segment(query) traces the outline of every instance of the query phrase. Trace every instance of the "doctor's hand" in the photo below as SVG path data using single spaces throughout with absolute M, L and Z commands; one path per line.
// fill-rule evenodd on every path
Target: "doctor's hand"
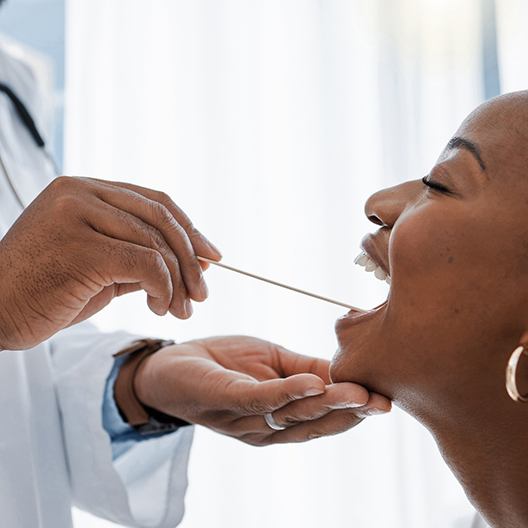
M 178 318 L 187 318 L 193 313 L 190 300 L 203 301 L 207 296 L 207 289 L 202 272 L 203 265 L 196 259 L 196 254 L 215 260 L 221 259 L 220 253 L 193 225 L 183 211 L 166 194 L 133 185 L 85 178 L 61 177 L 53 181 L 28 207 L 0 242 L 0 349 L 25 349 L 36 345 L 66 327 L 90 317 L 120 295 L 139 290 L 146 291 L 148 307 L 159 316 L 169 312 Z
M 210 338 L 169 346 L 150 356 L 142 362 L 135 377 L 134 388 L 139 399 L 146 405 L 162 412 L 211 429 L 253 445 L 261 446 L 278 443 L 299 442 L 342 432 L 356 425 L 369 415 L 385 413 L 391 409 L 391 402 L 379 394 L 371 394 L 361 386 L 351 383 L 331 383 L 329 379 L 329 361 L 298 355 L 274 344 L 251 337 L 232 336 Z M 270 428 L 263 416 L 271 412 L 276 424 L 286 429 L 279 431 Z

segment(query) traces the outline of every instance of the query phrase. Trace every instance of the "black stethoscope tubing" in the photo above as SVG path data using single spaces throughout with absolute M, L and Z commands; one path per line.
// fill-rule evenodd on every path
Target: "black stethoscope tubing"
M 17 95 L 7 84 L 0 82 L 0 92 L 9 98 L 20 120 L 38 148 L 42 151 L 44 155 L 50 162 L 54 168 L 57 175 L 59 171 L 53 158 L 46 148 L 46 144 L 35 123 L 35 122 L 26 106 Z M 13 181 L 5 164 L 0 152 L 0 167 L 3 171 L 10 187 L 20 206 L 24 209 L 25 207 L 24 203 L 17 191 Z

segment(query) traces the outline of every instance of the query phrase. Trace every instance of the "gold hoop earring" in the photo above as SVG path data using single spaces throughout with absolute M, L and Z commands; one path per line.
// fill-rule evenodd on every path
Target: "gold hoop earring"
M 520 359 L 522 355 L 528 356 L 526 348 L 522 346 L 517 347 L 511 355 L 506 370 L 506 389 L 510 397 L 517 402 L 528 402 L 528 394 L 523 395 L 518 391 L 516 376 L 517 378 L 517 370 Z

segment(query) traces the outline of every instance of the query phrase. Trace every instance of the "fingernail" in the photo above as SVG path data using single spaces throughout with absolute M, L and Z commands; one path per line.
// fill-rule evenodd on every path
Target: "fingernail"
M 353 402 L 349 402 L 345 404 L 346 409 L 347 408 L 356 408 L 361 407 L 366 404 L 364 403 Z
M 365 411 L 365 414 L 372 416 L 380 415 L 388 413 L 388 411 L 379 409 L 377 408 L 370 408 Z
M 322 389 L 313 387 L 305 391 L 304 396 L 306 397 L 319 395 L 324 393 L 324 390 Z
M 213 253 L 220 259 L 222 258 L 222 254 L 218 248 L 211 242 L 205 237 L 203 237 L 205 242 Z
M 187 299 L 184 304 L 184 310 L 188 318 L 189 317 L 193 314 L 193 309 L 192 304 L 189 299 Z

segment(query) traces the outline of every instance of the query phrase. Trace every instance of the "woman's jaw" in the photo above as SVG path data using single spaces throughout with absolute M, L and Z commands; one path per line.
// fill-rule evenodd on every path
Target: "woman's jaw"
M 415 414 L 428 414 L 422 408 L 427 402 L 437 403 L 462 396 L 466 390 L 486 390 L 486 383 L 475 381 L 475 373 L 494 363 L 496 377 L 501 377 L 502 364 L 528 325 L 528 223 L 518 219 L 525 218 L 528 207 L 528 171 L 518 169 L 527 166 L 528 95 L 523 93 L 490 102 L 472 114 L 461 126 L 423 182 L 418 179 L 377 193 L 366 204 L 366 215 L 381 228 L 362 240 L 362 253 L 356 261 L 381 280 L 388 278 L 391 285 L 387 301 L 380 306 L 364 313 L 350 312 L 337 321 L 336 328 L 339 346 L 331 368 L 332 378 L 337 381 L 355 381 L 394 399 L 408 409 L 417 408 Z M 524 125 L 524 132 L 514 132 Z

